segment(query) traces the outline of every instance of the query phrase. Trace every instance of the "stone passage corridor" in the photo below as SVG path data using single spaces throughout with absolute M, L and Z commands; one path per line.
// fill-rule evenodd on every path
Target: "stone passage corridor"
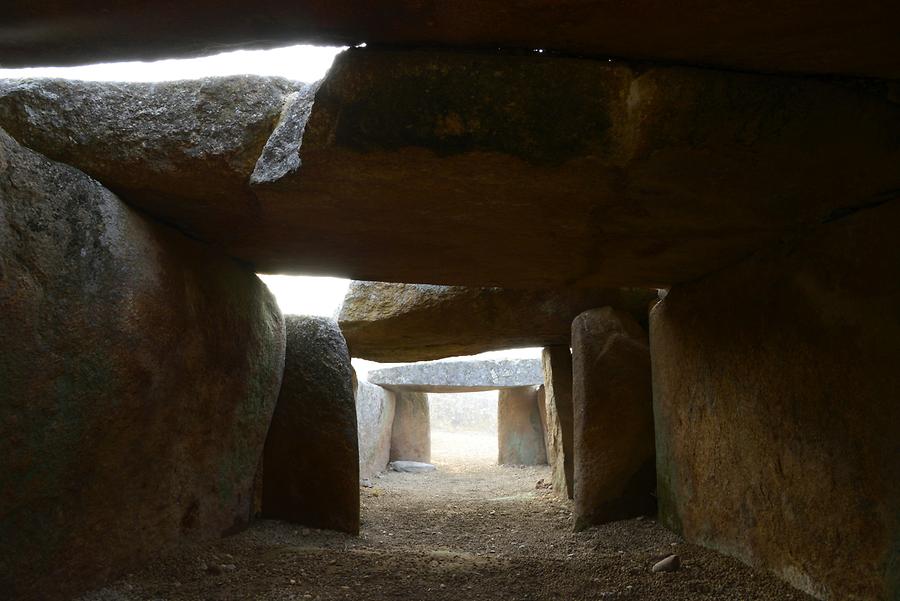
M 306 529 L 275 521 L 258 521 L 243 533 L 202 546 L 185 547 L 106 588 L 84 596 L 81 601 L 288 601 L 349 599 L 430 601 L 447 600 L 674 600 L 709 601 L 805 600 L 812 599 L 773 578 L 707 549 L 688 544 L 649 518 L 616 522 L 573 534 L 571 505 L 536 483 L 550 480 L 550 467 L 499 467 L 482 451 L 485 446 L 496 449 L 496 441 L 485 435 L 440 433 L 432 440 L 438 471 L 424 474 L 386 473 L 372 480 L 373 488 L 362 488 L 362 526 L 359 538 L 337 533 Z M 684 563 L 676 573 L 651 573 L 651 565 L 669 553 L 677 553 Z

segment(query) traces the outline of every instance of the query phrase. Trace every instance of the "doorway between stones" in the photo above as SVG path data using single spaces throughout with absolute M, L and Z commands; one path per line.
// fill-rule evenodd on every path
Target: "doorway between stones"
M 431 442 L 431 461 L 439 470 L 463 473 L 486 466 L 496 465 L 498 461 L 498 390 L 491 391 L 460 393 L 427 393 Z

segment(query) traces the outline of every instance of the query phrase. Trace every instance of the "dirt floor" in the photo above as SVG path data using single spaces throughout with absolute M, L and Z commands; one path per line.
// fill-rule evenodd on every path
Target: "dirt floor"
M 427 474 L 387 473 L 361 489 L 363 525 L 359 537 L 308 529 L 274 521 L 260 521 L 242 533 L 210 544 L 185 547 L 150 564 L 114 585 L 87 595 L 83 601 L 214 601 L 246 600 L 287 601 L 355 599 L 380 600 L 624 600 L 718 600 L 733 601 L 813 599 L 766 575 L 711 551 L 685 543 L 650 518 L 619 522 L 573 534 L 570 504 L 536 483 L 550 479 L 548 467 L 501 467 L 496 465 L 496 437 L 461 433 L 433 433 L 433 455 L 439 471 Z M 650 568 L 657 560 L 676 552 L 684 563 L 676 573 L 652 573 Z

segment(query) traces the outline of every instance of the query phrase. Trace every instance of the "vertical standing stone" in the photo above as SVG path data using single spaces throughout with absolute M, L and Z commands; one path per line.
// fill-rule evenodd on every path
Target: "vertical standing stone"
M 502 465 L 541 465 L 547 462 L 543 431 L 538 403 L 539 387 L 520 387 L 500 390 L 498 400 L 498 463 Z
M 240 529 L 251 517 L 253 481 L 279 390 L 284 358 L 284 322 L 274 298 L 255 274 L 211 248 L 144 217 L 84 173 L 33 153 L 0 130 L 0 599 L 54 601 L 69 598 L 145 564 L 148 559 L 177 544 L 211 538 Z
M 647 335 L 631 316 L 608 307 L 584 312 L 574 320 L 572 328 L 573 369 L 574 443 L 575 454 L 574 473 L 575 526 L 578 531 L 592 525 L 639 515 L 654 510 L 652 494 L 655 480 L 653 415 L 652 410 L 650 361 Z
M 894 201 L 843 216 L 701 280 L 677 286 L 651 311 L 650 330 L 657 437 L 659 522 L 693 541 L 766 569 L 819 599 L 893 601 L 900 599 L 900 357 L 900 247 L 900 202 Z
M 542 360 L 546 390 L 546 407 L 548 427 L 548 457 L 553 470 L 552 482 L 554 491 L 561 496 L 572 500 L 574 493 L 574 416 L 572 402 L 572 358 L 570 350 L 567 346 L 554 346 L 543 349 Z
M 355 533 L 359 531 L 359 464 L 356 411 L 352 383 L 353 378 L 347 346 L 334 320 L 315 317 L 286 316 L 287 347 L 284 373 L 281 390 L 265 445 L 263 468 L 263 512 L 265 516 L 316 527 Z
M 398 460 L 427 462 L 431 461 L 430 415 L 427 394 L 414 392 L 396 392 L 395 412 L 391 437 L 390 461 Z
M 356 396 L 359 448 L 360 459 L 359 464 L 361 479 L 368 478 L 386 469 L 390 456 L 392 428 L 395 414 L 395 393 L 360 379 L 356 384 Z
M 550 455 L 548 428 L 548 418 L 546 404 L 546 391 L 545 386 L 542 385 L 537 387 L 537 398 L 536 398 L 541 425 L 542 437 L 544 443 L 545 455 L 545 463 L 552 465 L 551 454 Z

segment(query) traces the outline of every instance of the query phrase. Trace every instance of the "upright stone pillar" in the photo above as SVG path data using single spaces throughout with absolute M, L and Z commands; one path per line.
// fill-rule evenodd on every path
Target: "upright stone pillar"
M 390 461 L 400 460 L 409 461 L 431 462 L 430 414 L 427 393 L 396 391 L 395 413 L 391 437 Z
M 178 545 L 214 538 L 243 527 L 251 517 L 252 484 L 278 394 L 284 359 L 284 324 L 275 299 L 255 275 L 215 250 L 132 210 L 98 182 L 72 167 L 51 161 L 22 146 L 0 129 L 0 599 L 22 601 L 71 599 L 144 566 L 149 559 Z
M 390 459 L 391 437 L 395 411 L 395 393 L 363 380 L 356 383 L 356 398 L 360 463 L 360 479 L 367 479 L 386 469 Z
M 900 244 L 900 202 L 892 201 L 842 216 L 700 280 L 675 286 L 652 311 L 650 323 L 658 465 L 659 521 L 693 543 L 706 546 L 773 573 L 818 599 L 889 601 L 900 600 L 900 366 Z
M 263 464 L 263 488 L 262 513 L 267 517 L 286 520 L 308 526 L 357 533 L 359 529 L 359 463 L 356 409 L 352 384 L 353 378 L 347 346 L 334 320 L 315 317 L 286 316 L 287 345 L 285 365 L 281 391 L 266 441 Z
M 548 417 L 546 407 L 546 393 L 545 386 L 542 385 L 537 387 L 537 396 L 536 400 L 538 408 L 541 425 L 541 430 L 544 444 L 546 464 L 552 465 L 552 462 L 549 445 L 548 426 Z
M 500 390 L 498 400 L 498 463 L 502 465 L 541 465 L 547 463 L 544 435 L 538 401 L 540 388 L 531 386 Z
M 572 358 L 570 350 L 567 346 L 554 346 L 543 349 L 542 360 L 546 390 L 546 400 L 548 455 L 552 469 L 552 478 L 553 490 L 561 497 L 572 499 L 574 494 L 574 417 L 572 401 Z
M 654 509 L 653 489 L 655 484 L 653 415 L 652 410 L 650 361 L 647 335 L 631 316 L 607 307 L 584 312 L 575 319 L 572 326 L 574 433 L 574 496 L 577 531 L 593 525 L 644 514 Z

